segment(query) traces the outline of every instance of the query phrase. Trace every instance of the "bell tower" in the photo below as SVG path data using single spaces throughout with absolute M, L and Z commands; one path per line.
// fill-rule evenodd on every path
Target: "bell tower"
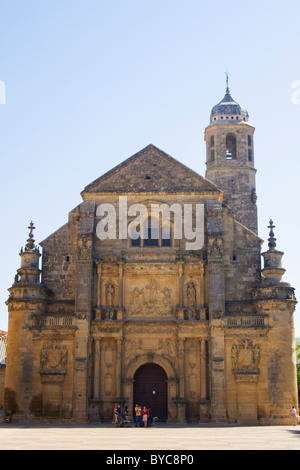
M 228 74 L 226 92 L 224 98 L 216 105 L 212 109 L 210 117 L 210 123 L 205 130 L 206 154 L 206 178 L 218 186 L 223 192 L 224 197 L 222 202 L 231 207 L 235 215 L 236 219 L 252 231 L 257 234 L 257 214 L 255 177 L 256 171 L 254 167 L 254 147 L 253 143 L 254 127 L 248 123 L 248 113 L 245 107 L 239 104 L 232 98 L 228 85 Z

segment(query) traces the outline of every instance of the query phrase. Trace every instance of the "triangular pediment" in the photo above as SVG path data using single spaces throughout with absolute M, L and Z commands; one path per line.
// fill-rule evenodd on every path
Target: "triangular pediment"
M 87 186 L 82 193 L 82 195 L 89 193 L 125 192 L 136 193 L 171 192 L 221 192 L 215 185 L 161 150 L 151 144 L 112 169 Z

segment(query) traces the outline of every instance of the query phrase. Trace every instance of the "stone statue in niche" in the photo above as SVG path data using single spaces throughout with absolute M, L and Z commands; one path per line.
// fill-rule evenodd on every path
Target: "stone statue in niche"
M 115 289 L 113 284 L 107 284 L 106 287 L 106 306 L 109 307 L 113 307 L 114 303 L 114 301 Z
M 108 283 L 105 287 L 105 297 L 106 305 L 104 309 L 105 311 L 105 319 L 113 319 L 114 317 L 115 310 L 114 305 L 115 291 L 115 287 L 112 283 Z
M 195 320 L 196 318 L 197 310 L 197 306 L 196 289 L 194 283 L 191 282 L 187 284 L 186 289 L 186 306 L 187 304 L 186 313 L 186 318 L 189 320 Z
M 196 306 L 196 291 L 195 287 L 193 283 L 189 283 L 187 286 L 187 306 L 190 308 L 195 308 Z

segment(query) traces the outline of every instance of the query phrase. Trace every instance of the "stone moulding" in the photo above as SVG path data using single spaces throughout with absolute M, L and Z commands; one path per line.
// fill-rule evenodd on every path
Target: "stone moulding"
M 57 370 L 53 371 L 49 370 L 42 370 L 44 371 L 40 371 L 41 379 L 42 383 L 46 383 L 59 384 L 64 382 L 66 374 L 67 374 L 67 370 Z
M 258 370 L 249 370 L 233 369 L 232 371 L 234 375 L 235 380 L 238 384 L 240 382 L 257 383 L 259 379 L 260 371 Z

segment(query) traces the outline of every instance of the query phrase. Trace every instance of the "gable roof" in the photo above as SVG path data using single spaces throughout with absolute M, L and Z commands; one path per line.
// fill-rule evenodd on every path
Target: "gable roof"
M 149 193 L 156 192 L 216 192 L 221 193 L 220 189 L 212 183 L 164 152 L 151 144 L 124 161 L 85 187 L 81 194 L 111 192 Z

